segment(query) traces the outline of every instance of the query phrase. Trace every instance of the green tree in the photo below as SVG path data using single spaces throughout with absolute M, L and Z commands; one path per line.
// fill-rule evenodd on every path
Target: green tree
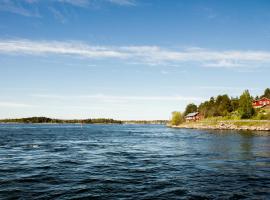
M 237 97 L 235 98 L 231 98 L 231 101 L 232 111 L 237 111 L 239 107 L 239 98 Z
M 172 115 L 171 124 L 174 125 L 178 125 L 184 122 L 184 118 L 181 112 L 174 111 L 173 113 L 172 111 Z
M 230 113 L 233 109 L 232 110 L 231 99 L 227 96 L 229 95 L 219 95 L 216 100 L 215 104 L 216 110 L 216 116 L 225 116 L 229 114 L 227 113 Z
M 264 95 L 260 96 L 263 97 L 270 98 L 270 88 L 267 88 L 266 90 L 265 88 Z
M 206 102 L 201 103 L 198 108 L 198 110 L 202 116 L 203 115 L 204 117 L 208 117 L 208 109 L 209 105 L 208 107 L 209 102 L 208 101 L 204 101 Z
M 241 96 L 240 95 L 239 104 L 239 112 L 242 119 L 246 119 L 250 118 L 254 115 L 255 111 L 253 107 L 252 106 L 252 98 L 248 90 L 245 90 Z
M 185 110 L 184 115 L 186 115 L 193 112 L 197 112 L 198 108 L 197 105 L 196 105 L 192 103 L 187 105 Z

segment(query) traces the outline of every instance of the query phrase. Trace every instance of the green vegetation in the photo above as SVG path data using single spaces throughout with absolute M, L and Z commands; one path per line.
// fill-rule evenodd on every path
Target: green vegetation
M 269 121 L 255 120 L 238 120 L 240 121 L 236 121 L 230 122 L 234 125 L 238 127 L 244 126 L 248 126 L 261 127 L 261 126 L 270 127 L 270 123 Z
M 242 130 L 240 129 L 247 130 L 270 130 L 270 121 L 268 120 L 247 120 L 243 119 L 239 120 L 229 120 L 223 117 L 211 117 L 213 118 L 208 118 L 200 120 L 200 121 L 184 123 L 180 124 L 178 127 L 186 128 L 190 128 L 209 129 L 221 129 L 219 130 L 226 129 L 237 129 Z
M 69 120 L 53 119 L 45 117 L 32 117 L 30 118 L 26 118 L 10 119 L 6 119 L 0 120 L 0 122 L 5 123 L 76 123 L 91 124 L 95 124 L 99 123 L 106 124 L 112 124 L 112 123 L 116 124 L 120 124 L 123 122 L 119 120 L 107 119 L 102 118 L 98 119 L 89 119 L 77 120 L 79 119 Z
M 270 120 L 270 109 L 257 109 L 256 115 L 251 119 L 258 120 Z
M 215 98 L 213 97 L 211 97 L 209 101 L 206 101 L 200 104 L 198 108 L 198 110 L 203 116 L 207 118 L 208 117 L 222 116 L 226 116 L 230 113 L 238 109 L 238 104 L 239 106 L 238 100 L 237 98 L 233 99 L 230 99 L 226 94 L 224 95 L 220 95 Z M 232 103 L 233 102 L 235 103 Z
M 175 112 L 172 112 L 171 126 L 172 125 L 178 125 L 184 122 L 184 117 L 181 112 L 173 111 Z
M 196 105 L 193 103 L 187 105 L 185 110 L 184 115 L 186 115 L 190 113 L 196 112 L 198 109 L 197 105 Z
M 241 96 L 240 95 L 239 104 L 239 108 L 238 108 L 241 119 L 249 119 L 254 115 L 255 111 L 253 107 L 252 106 L 252 100 L 253 100 L 248 90 L 246 90 L 246 92 L 245 90 Z
M 268 114 L 270 110 L 268 111 L 263 108 L 254 109 L 252 106 L 252 101 L 256 98 L 253 98 L 250 94 L 248 90 L 245 90 L 240 97 L 241 98 L 235 97 L 231 97 L 231 98 L 226 94 L 217 96 L 216 98 L 212 97 L 211 97 L 209 101 L 206 101 L 202 103 L 198 106 L 198 111 L 205 117 L 203 118 L 222 117 L 228 120 L 251 119 L 269 119 L 270 121 L 270 114 Z M 264 95 L 261 96 L 263 97 L 267 97 L 270 91 L 269 87 L 265 91 Z
M 260 97 L 262 98 L 263 97 L 270 98 L 270 88 L 266 88 L 268 89 L 265 89 L 264 94 Z
M 168 120 L 126 120 L 126 121 L 110 119 L 101 118 L 95 119 L 81 119 L 83 120 L 75 119 L 69 120 L 55 119 L 44 117 L 31 117 L 29 118 L 8 119 L 4 119 L 0 120 L 0 123 L 73 123 L 92 124 L 167 124 L 168 122 Z
M 219 95 L 216 97 L 212 97 L 208 100 L 203 102 L 197 106 L 193 103 L 187 105 L 185 110 L 184 115 L 185 116 L 190 113 L 198 111 L 203 117 L 207 122 L 208 118 L 212 123 L 221 120 L 241 120 L 245 119 L 260 120 L 270 120 L 270 106 L 261 108 L 254 109 L 252 105 L 252 100 L 257 99 L 264 97 L 270 98 L 270 87 L 264 90 L 264 94 L 259 97 L 258 96 L 254 98 L 250 94 L 248 90 L 246 90 L 242 93 L 240 97 L 229 97 L 227 94 Z M 184 120 L 182 114 L 178 112 L 173 112 L 172 115 L 171 125 L 177 125 L 182 124 Z

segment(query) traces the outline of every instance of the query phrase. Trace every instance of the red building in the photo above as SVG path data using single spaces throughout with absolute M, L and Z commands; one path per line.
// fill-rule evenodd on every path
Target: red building
M 265 97 L 262 98 L 258 100 L 254 100 L 252 104 L 253 107 L 256 108 L 260 108 L 270 105 L 270 99 L 269 99 Z
M 202 117 L 199 112 L 192 112 L 194 113 L 190 113 L 185 116 L 186 121 L 196 121 L 201 119 Z

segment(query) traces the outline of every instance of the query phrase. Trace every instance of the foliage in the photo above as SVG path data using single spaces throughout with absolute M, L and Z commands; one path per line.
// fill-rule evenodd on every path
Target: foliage
M 270 113 L 259 113 L 252 119 L 259 120 L 270 120 Z
M 254 98 L 250 95 L 248 90 L 244 91 L 240 98 L 236 97 L 232 97 L 230 98 L 227 94 L 221 95 L 216 96 L 218 97 L 212 97 L 207 101 L 201 103 L 198 107 L 198 111 L 206 118 L 217 117 L 222 116 L 220 117 L 224 117 L 227 119 L 247 119 L 255 116 L 255 111 L 253 107 L 252 106 L 252 101 Z M 260 97 L 266 97 L 270 98 L 270 88 L 267 88 L 264 93 L 265 94 Z M 268 114 L 263 114 L 265 115 L 260 117 L 266 119 L 267 118 Z M 254 99 L 258 99 L 259 97 L 258 96 Z
M 267 88 L 266 90 L 265 88 L 264 95 L 260 96 L 263 97 L 270 98 L 270 88 Z
M 247 91 L 246 89 L 240 97 L 239 102 L 239 112 L 242 119 L 248 119 L 252 117 L 254 115 L 255 111 L 253 107 L 252 106 L 252 98 L 248 90 Z
M 178 125 L 184 122 L 184 118 L 181 112 L 174 111 L 173 113 L 172 111 L 172 115 L 171 124 L 174 125 Z
M 198 109 L 201 114 L 205 117 L 227 116 L 232 112 L 238 109 L 238 100 L 237 98 L 233 99 L 233 98 L 231 99 L 227 96 L 229 95 L 223 94 L 225 95 L 220 95 L 215 98 L 213 97 L 211 97 L 209 101 L 206 101 L 200 104 Z
M 231 101 L 232 111 L 237 111 L 239 107 L 239 98 L 238 97 L 234 98 L 232 96 Z
M 260 109 L 256 109 L 255 112 L 256 113 L 254 117 L 253 118 L 253 119 L 258 120 L 270 120 L 270 110 Z
M 32 117 L 30 118 L 24 118 L 12 119 L 8 119 L 0 120 L 0 122 L 9 123 L 83 123 L 88 124 L 103 123 L 107 124 L 108 123 L 113 123 L 120 124 L 123 122 L 119 120 L 101 118 L 97 119 L 91 119 L 77 120 L 79 119 L 69 120 L 54 119 L 43 117 Z
M 25 118 L 11 119 L 6 119 L 0 120 L 0 122 L 7 123 L 74 123 L 93 124 L 120 124 L 124 123 L 131 124 L 167 124 L 168 122 L 168 120 L 129 120 L 123 121 L 111 119 L 102 118 L 90 119 L 84 119 L 80 120 L 78 119 L 68 120 L 54 119 L 43 117 L 33 117 L 29 118 Z
M 190 105 L 189 103 L 186 107 L 184 114 L 185 116 L 190 113 L 197 112 L 198 108 L 197 105 L 196 105 L 192 103 Z
M 225 116 L 229 114 L 229 113 L 233 111 L 231 103 L 231 99 L 227 96 L 229 95 L 219 95 L 216 99 L 216 103 L 215 101 L 216 107 L 217 112 L 216 110 L 216 112 L 218 116 Z

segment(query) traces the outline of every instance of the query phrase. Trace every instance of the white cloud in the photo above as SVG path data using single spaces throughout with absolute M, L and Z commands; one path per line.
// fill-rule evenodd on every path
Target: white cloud
M 5 41 L 1 40 L 0 43 L 0 53 L 5 53 L 34 54 L 38 55 L 43 54 L 54 54 L 71 55 L 75 55 L 92 58 L 122 58 L 126 56 L 122 53 L 106 47 L 92 46 L 86 45 L 82 43 L 69 42 L 45 41 L 41 41 L 19 40 L 9 40 Z
M 117 96 L 100 94 L 86 95 L 64 95 L 44 94 L 33 94 L 32 97 L 42 98 L 57 99 L 63 100 L 80 99 L 88 99 L 99 100 L 108 102 L 109 101 L 110 102 L 115 101 L 113 102 L 132 101 L 198 101 L 203 100 L 202 98 L 198 97 L 177 96 Z
M 0 107 L 16 108 L 22 108 L 29 107 L 33 107 L 33 105 L 25 104 L 21 103 L 7 102 L 0 102 Z
M 55 19 L 59 21 L 64 24 L 65 23 L 67 22 L 67 18 L 58 10 L 53 7 L 50 7 L 49 9 L 53 15 Z
M 19 54 L 42 55 L 52 54 L 65 55 L 78 56 L 87 58 L 108 59 L 108 58 L 122 60 L 126 61 L 128 63 L 139 63 L 151 65 L 172 65 L 190 62 L 196 63 L 202 66 L 209 67 L 224 67 L 228 68 L 251 67 L 259 67 L 265 64 L 270 64 L 270 51 L 250 51 L 232 50 L 222 51 L 199 48 L 191 48 L 178 50 L 159 47 L 157 46 L 97 46 L 91 45 L 81 42 L 67 41 L 69 42 L 51 41 L 35 41 L 18 39 L 16 40 L 0 40 L 0 53 L 5 54 Z
M 0 11 L 9 12 L 11 13 L 20 15 L 28 17 L 33 16 L 37 17 L 38 16 L 40 15 L 35 11 L 34 13 L 32 10 L 27 9 L 20 4 L 21 3 L 17 3 L 14 1 L 6 0 L 2 0 L 0 4 Z M 27 0 L 26 2 L 32 3 L 32 1 Z
M 97 2 L 90 0 L 53 0 L 51 1 L 56 1 L 61 3 L 65 3 L 73 5 L 73 6 L 86 7 L 90 6 L 90 4 L 97 3 L 98 3 L 98 0 Z M 135 0 L 100 0 L 99 2 L 107 2 L 118 5 L 123 6 L 135 6 L 136 4 L 135 5 Z
M 108 0 L 106 1 L 110 2 L 114 4 L 117 4 L 123 6 L 135 6 L 136 5 L 134 0 Z
M 49 9 L 50 11 L 52 7 L 54 9 L 53 14 L 61 17 L 60 20 L 61 22 L 61 18 L 66 17 L 55 5 L 55 3 L 62 4 L 67 4 L 71 6 L 78 7 L 86 9 L 92 7 L 98 7 L 102 6 L 103 3 L 110 3 L 115 5 L 124 6 L 134 6 L 136 5 L 135 0 L 101 0 L 97 1 L 89 0 L 45 0 L 47 1 L 39 0 L 18 0 L 20 1 L 14 0 L 1 0 L 0 3 L 0 12 L 7 12 L 24 16 L 29 17 L 41 17 L 40 10 Z
M 55 0 L 53 1 L 57 1 L 61 3 L 65 3 L 70 4 L 74 6 L 84 7 L 88 7 L 90 5 L 90 1 L 88 0 Z
M 240 67 L 244 67 L 244 65 L 239 63 L 237 63 L 233 61 L 223 60 L 219 60 L 221 61 L 218 61 L 214 63 L 205 63 L 204 66 L 209 67 L 216 67 L 214 68 L 223 67 L 231 68 Z

